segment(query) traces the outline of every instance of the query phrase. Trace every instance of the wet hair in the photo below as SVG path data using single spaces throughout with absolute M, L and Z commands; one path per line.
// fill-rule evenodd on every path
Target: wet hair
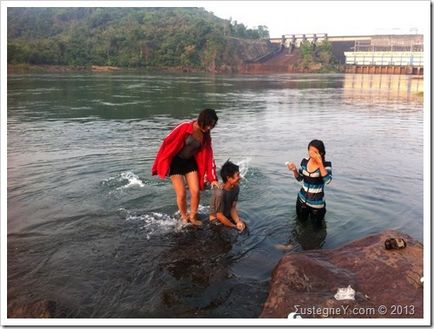
M 231 177 L 238 172 L 239 172 L 239 166 L 233 163 L 228 159 L 223 165 L 220 171 L 220 174 L 222 179 L 225 184 L 230 176 Z
M 310 143 L 309 142 L 308 149 L 312 146 L 318 149 L 319 152 L 322 158 L 323 162 L 325 161 L 325 157 L 326 153 L 324 143 L 320 140 L 313 139 Z
M 199 113 L 199 115 L 197 121 L 200 127 L 203 128 L 209 126 L 213 127 L 217 124 L 218 118 L 216 112 L 212 109 L 207 108 L 203 110 Z

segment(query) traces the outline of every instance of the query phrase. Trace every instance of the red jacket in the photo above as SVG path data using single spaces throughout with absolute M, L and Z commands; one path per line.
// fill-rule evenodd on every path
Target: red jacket
M 179 153 L 184 146 L 185 140 L 188 134 L 192 135 L 194 119 L 193 121 L 184 122 L 180 124 L 169 133 L 164 139 L 156 156 L 152 169 L 152 175 L 157 175 L 161 178 L 165 178 L 169 175 L 170 165 L 175 155 Z M 198 167 L 199 185 L 200 190 L 204 190 L 205 181 L 211 182 L 213 181 L 217 181 L 216 168 L 214 160 L 211 139 L 209 135 L 205 136 L 202 146 L 196 154 L 195 159 Z

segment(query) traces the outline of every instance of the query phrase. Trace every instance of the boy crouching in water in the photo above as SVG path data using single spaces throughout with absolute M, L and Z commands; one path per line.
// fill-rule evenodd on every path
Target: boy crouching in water
M 236 202 L 238 201 L 240 176 L 239 167 L 230 161 L 228 159 L 221 168 L 220 174 L 223 181 L 222 189 L 213 188 L 210 205 L 210 221 L 215 221 L 216 219 L 224 225 L 229 227 L 238 229 L 241 233 L 245 228 L 245 224 L 239 217 L 236 208 Z

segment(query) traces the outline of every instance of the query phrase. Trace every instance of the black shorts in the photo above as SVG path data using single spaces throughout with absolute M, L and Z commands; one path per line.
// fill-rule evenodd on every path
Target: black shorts
M 197 164 L 195 158 L 185 159 L 183 159 L 177 156 L 175 156 L 172 161 L 170 167 L 169 176 L 178 175 L 185 175 L 188 173 L 196 171 L 197 173 L 198 169 Z

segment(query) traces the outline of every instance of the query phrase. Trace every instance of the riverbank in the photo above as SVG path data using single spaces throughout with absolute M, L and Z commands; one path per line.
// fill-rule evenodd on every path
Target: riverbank
M 95 65 L 87 66 L 44 65 L 20 64 L 8 64 L 7 69 L 8 75 L 20 74 L 43 73 L 78 73 L 87 72 L 91 73 L 136 72 L 169 73 L 205 73 L 228 74 L 236 73 L 243 74 L 262 74 L 285 73 L 344 73 L 342 67 L 330 68 L 325 68 L 319 64 L 308 68 L 299 69 L 294 66 L 276 66 L 257 64 L 242 64 L 230 66 L 228 65 L 222 65 L 218 67 L 210 67 L 205 69 L 201 69 L 188 66 L 158 67 L 128 67 L 106 66 L 99 66 Z
M 42 65 L 20 64 L 8 64 L 7 69 L 8 75 L 34 73 L 69 73 L 94 72 L 98 73 L 103 72 L 107 73 L 116 72 L 156 72 L 183 73 L 181 72 L 190 73 L 198 73 L 203 71 L 189 67 L 146 67 L 148 68 L 140 67 L 136 68 L 111 66 L 98 66 L 94 65 L 90 66 L 76 66 L 54 65 Z
M 307 67 L 301 68 L 295 65 L 280 65 L 258 64 L 247 64 L 223 65 L 216 67 L 210 67 L 201 69 L 189 66 L 151 67 L 129 67 L 107 66 L 99 66 L 95 65 L 87 66 L 44 65 L 20 64 L 8 64 L 7 69 L 8 75 L 38 73 L 82 73 L 80 72 L 99 73 L 127 72 L 129 73 L 133 72 L 156 73 L 203 73 L 226 74 L 264 74 L 287 73 L 304 73 L 319 74 L 342 73 L 348 73 L 345 65 L 327 66 L 317 63 Z M 414 76 L 413 79 L 423 79 L 423 76 Z M 367 73 L 356 72 L 355 74 L 365 74 Z

